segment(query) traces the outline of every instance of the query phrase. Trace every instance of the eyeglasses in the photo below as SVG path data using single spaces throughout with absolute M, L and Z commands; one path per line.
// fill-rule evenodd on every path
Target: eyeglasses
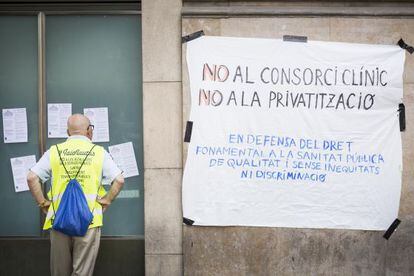
M 90 127 L 93 131 L 94 129 L 94 125 L 90 124 L 89 125 L 87 129 L 88 131 L 89 129 Z

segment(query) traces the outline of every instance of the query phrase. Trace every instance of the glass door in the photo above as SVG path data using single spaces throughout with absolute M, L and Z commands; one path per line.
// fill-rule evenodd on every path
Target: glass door
M 72 113 L 84 113 L 84 108 L 108 107 L 109 124 L 109 142 L 97 143 L 107 149 L 111 145 L 132 142 L 140 171 L 140 175 L 125 179 L 124 189 L 105 214 L 104 219 L 103 235 L 117 236 L 136 235 L 144 235 L 143 162 L 142 108 L 141 31 L 141 24 L 139 15 L 46 15 L 46 29 L 45 33 L 46 43 L 46 97 L 47 103 L 72 103 Z M 63 139 L 48 138 L 46 142 L 47 148 L 54 144 L 63 141 Z

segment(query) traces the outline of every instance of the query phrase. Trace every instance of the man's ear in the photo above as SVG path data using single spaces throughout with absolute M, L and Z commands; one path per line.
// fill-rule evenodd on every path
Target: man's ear
M 70 136 L 70 133 L 68 129 L 67 130 L 67 135 Z
M 93 134 L 92 130 L 89 128 L 88 127 L 87 134 L 88 138 L 91 140 L 92 140 Z

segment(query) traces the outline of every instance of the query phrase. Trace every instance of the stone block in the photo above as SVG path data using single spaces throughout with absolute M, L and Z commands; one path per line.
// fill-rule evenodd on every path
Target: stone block
M 219 36 L 221 33 L 221 29 L 220 25 L 221 23 L 220 19 L 198 18 L 183 18 L 182 21 L 182 36 L 186 35 L 202 30 L 204 31 L 205 35 L 214 36 Z
M 146 267 L 146 276 L 179 276 L 183 275 L 182 255 L 146 255 L 145 259 Z
M 309 40 L 316 40 L 329 41 L 330 27 L 329 29 L 330 23 L 329 18 L 292 18 L 277 17 L 273 18 L 229 18 L 221 19 L 221 35 L 224 36 L 249 37 L 281 39 L 284 35 L 292 35 L 307 36 Z
M 247 227 L 206 227 L 184 226 L 184 239 L 183 243 L 185 275 L 219 275 L 223 276 L 230 275 L 382 275 L 384 270 L 385 262 L 386 241 L 382 238 L 382 232 L 372 231 L 330 230 Z
M 325 271 L 324 275 L 383 275 L 385 264 L 385 256 L 387 249 L 386 240 L 382 237 L 383 231 L 344 230 L 343 230 L 331 230 L 333 234 L 330 244 L 333 248 L 333 254 L 330 260 L 330 270 Z
M 413 31 L 414 25 L 414 19 L 412 18 L 402 18 L 401 20 L 400 18 L 401 25 L 401 29 L 398 33 L 399 37 L 397 38 L 403 38 L 406 43 L 414 47 L 414 35 Z M 405 70 L 404 82 L 409 83 L 413 84 L 414 82 L 414 54 L 410 54 L 406 51 Z
M 338 42 L 360 43 L 373 44 L 396 44 L 399 38 L 402 24 L 400 19 L 380 18 L 371 17 L 365 18 L 357 18 L 340 17 L 336 18 L 331 18 L 331 40 Z
M 145 168 L 182 168 L 182 106 L 181 83 L 177 82 L 166 82 L 164 83 L 144 83 L 143 88 L 143 102 L 144 148 L 144 162 Z
M 385 255 L 386 260 L 385 275 L 399 275 L 403 276 L 407 275 L 413 275 L 414 267 L 414 217 L 411 213 L 411 215 L 402 220 L 400 225 L 387 242 L 387 251 L 385 252 L 386 256 Z
M 414 166 L 413 168 L 414 160 L 414 121 L 412 120 L 414 117 L 414 84 L 404 84 L 404 96 L 403 101 L 405 105 L 406 126 L 406 130 L 403 132 L 401 132 L 402 140 L 403 164 L 403 168 L 402 187 L 401 196 L 399 217 L 403 219 L 408 215 L 414 214 L 414 206 L 412 203 L 414 200 L 414 188 L 412 184 L 412 180 L 414 177 Z
M 182 254 L 182 217 L 181 190 L 182 169 L 146 169 L 145 172 L 145 247 L 146 254 Z
M 181 81 L 181 59 L 180 55 L 181 43 L 181 6 L 182 4 L 180 0 L 170 0 L 167 5 L 164 0 L 147 0 L 142 2 L 142 29 L 143 63 L 143 82 L 158 81 Z

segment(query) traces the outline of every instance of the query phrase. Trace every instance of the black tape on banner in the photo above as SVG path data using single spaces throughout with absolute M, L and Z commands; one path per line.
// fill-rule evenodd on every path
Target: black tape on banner
M 401 222 L 398 218 L 394 220 L 394 221 L 384 234 L 383 237 L 388 240 L 395 231 L 397 227 L 398 227 Z
M 307 37 L 305 36 L 300 36 L 288 35 L 284 35 L 283 37 L 283 41 L 294 42 L 298 42 L 307 43 Z
M 186 43 L 192 40 L 199 38 L 199 37 L 204 36 L 204 32 L 205 31 L 202 30 L 198 31 L 188 35 L 182 37 L 182 44 Z
M 194 224 L 194 221 L 190 219 L 183 217 L 183 223 L 187 225 L 191 225 L 190 226 Z
M 411 55 L 414 51 L 414 47 L 411 46 L 406 44 L 402 38 L 398 41 L 397 46 L 398 44 L 401 48 L 407 50 Z
M 406 127 L 405 109 L 405 105 L 402 103 L 399 104 L 399 110 L 398 108 L 399 113 L 399 117 L 400 131 L 405 131 Z
M 185 142 L 189 143 L 191 140 L 192 131 L 193 123 L 192 121 L 187 121 L 185 134 L 184 141 Z

